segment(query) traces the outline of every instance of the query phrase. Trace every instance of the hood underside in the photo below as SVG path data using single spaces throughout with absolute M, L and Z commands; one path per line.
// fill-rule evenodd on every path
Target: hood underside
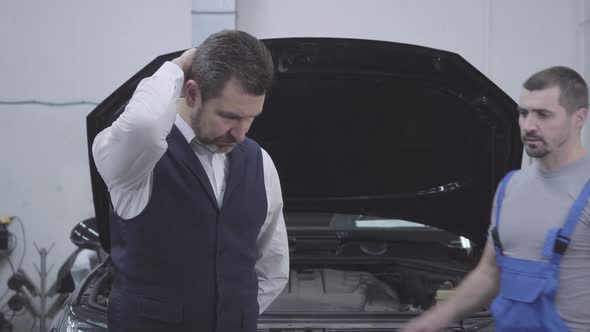
M 496 185 L 505 173 L 520 166 L 522 150 L 517 123 L 516 104 L 500 89 L 475 68 L 457 54 L 423 47 L 389 42 L 330 38 L 289 38 L 264 40 L 272 54 L 275 66 L 275 82 L 266 99 L 263 113 L 254 123 L 248 135 L 267 150 L 276 165 L 281 181 L 286 210 L 351 213 L 403 219 L 433 226 L 464 236 L 479 244 L 485 241 L 492 201 Z M 97 172 L 90 150 L 93 138 L 119 116 L 140 80 L 153 74 L 163 62 L 178 56 L 181 52 L 159 56 L 119 88 L 89 114 L 87 121 L 89 153 L 95 210 L 103 247 L 109 249 L 108 225 L 109 197 L 104 183 Z

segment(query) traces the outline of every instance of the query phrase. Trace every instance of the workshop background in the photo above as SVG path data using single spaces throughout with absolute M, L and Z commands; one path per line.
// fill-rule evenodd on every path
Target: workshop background
M 0 248 L 3 237 L 8 239 L 8 250 L 0 251 L 0 310 L 6 319 L 12 318 L 16 331 L 28 331 L 35 328 L 35 320 L 26 308 L 15 314 L 6 304 L 14 294 L 5 284 L 15 270 L 21 268 L 36 286 L 41 282 L 35 266 L 40 267 L 40 256 L 36 248 L 51 248 L 47 260 L 49 286 L 55 279 L 56 271 L 75 247 L 69 240 L 71 228 L 80 221 L 93 215 L 86 136 L 85 117 L 94 107 L 129 77 L 158 55 L 198 45 L 207 35 L 224 28 L 239 28 L 260 38 L 281 37 L 339 37 L 373 39 L 415 44 L 456 52 L 480 70 L 516 100 L 523 80 L 535 71 L 553 65 L 571 66 L 590 80 L 590 2 L 583 0 L 321 0 L 186 0 L 164 1 L 153 0 L 99 1 L 71 0 L 5 0 L 0 3 L 0 218 L 18 216 L 10 223 L 0 227 Z M 590 129 L 583 132 L 586 147 L 590 147 Z M 39 305 L 37 296 L 32 305 Z

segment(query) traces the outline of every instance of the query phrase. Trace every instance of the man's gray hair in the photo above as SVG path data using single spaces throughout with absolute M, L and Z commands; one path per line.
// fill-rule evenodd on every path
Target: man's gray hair
M 236 79 L 246 93 L 258 96 L 265 94 L 271 87 L 274 73 L 272 56 L 269 51 L 262 42 L 246 32 L 234 30 L 224 30 L 210 36 L 197 48 L 190 73 L 187 78 L 194 80 L 199 85 L 201 97 L 204 102 L 211 98 L 219 97 L 226 83 L 231 79 Z

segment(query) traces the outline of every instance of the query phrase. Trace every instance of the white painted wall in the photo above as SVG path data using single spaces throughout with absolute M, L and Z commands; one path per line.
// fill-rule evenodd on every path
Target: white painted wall
M 341 37 L 385 40 L 419 45 L 447 50 L 458 53 L 490 78 L 516 100 L 519 95 L 522 82 L 534 72 L 552 65 L 566 65 L 585 73 L 585 78 L 590 81 L 590 64 L 587 55 L 590 50 L 590 42 L 583 44 L 590 37 L 590 26 L 587 21 L 580 29 L 580 22 L 589 19 L 590 5 L 583 0 L 448 0 L 443 1 L 429 0 L 373 0 L 369 1 L 349 0 L 300 0 L 296 1 L 274 0 L 237 0 L 238 15 L 237 28 L 247 31 L 261 38 L 284 37 Z M 585 135 L 586 144 L 590 148 L 590 135 L 587 129 Z
M 98 1 L 60 0 L 52 1 L 26 0 L 22 1 L 3 1 L 0 7 L 0 101 L 33 99 L 59 102 L 80 100 L 101 101 L 117 87 L 157 55 L 191 47 L 191 0 L 160 1 L 156 0 Z M 85 117 L 93 106 L 51 107 L 34 105 L 14 106 L 0 105 L 0 216 L 18 215 L 23 220 L 27 238 L 26 255 L 22 267 L 37 283 L 38 279 L 33 265 L 39 258 L 32 245 L 34 241 L 41 247 L 55 246 L 49 257 L 49 264 L 56 264 L 49 278 L 53 282 L 57 268 L 74 248 L 69 239 L 70 228 L 79 221 L 94 215 L 90 186 L 86 142 Z M 12 224 L 9 229 L 18 236 L 19 246 L 10 258 L 16 266 L 24 245 L 18 225 Z M 0 260 L 0 295 L 4 290 L 10 269 L 4 260 Z M 28 331 L 32 322 L 28 316 L 17 320 L 15 331 Z
M 384 40 L 421 45 L 458 52 L 480 68 L 483 64 L 483 42 L 481 38 L 484 33 L 484 26 L 481 21 L 484 9 L 484 2 L 469 0 L 458 1 L 414 0 L 373 0 L 369 1 L 349 0 L 325 0 L 321 1 L 307 0 L 292 1 L 278 0 L 238 0 L 238 29 L 245 30 L 261 38 L 286 37 L 339 37 Z M 446 15 L 436 15 L 442 11 Z
M 192 0 L 192 45 L 199 45 L 211 34 L 226 29 L 235 29 L 236 19 L 236 0 Z

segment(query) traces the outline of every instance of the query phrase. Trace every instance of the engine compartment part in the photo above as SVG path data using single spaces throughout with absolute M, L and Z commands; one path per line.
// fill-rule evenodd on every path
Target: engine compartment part
M 288 284 L 280 295 L 267 310 L 268 313 L 279 312 L 397 312 L 401 309 L 399 295 L 385 283 L 369 272 L 326 269 L 305 269 L 303 270 L 291 270 L 290 279 Z

